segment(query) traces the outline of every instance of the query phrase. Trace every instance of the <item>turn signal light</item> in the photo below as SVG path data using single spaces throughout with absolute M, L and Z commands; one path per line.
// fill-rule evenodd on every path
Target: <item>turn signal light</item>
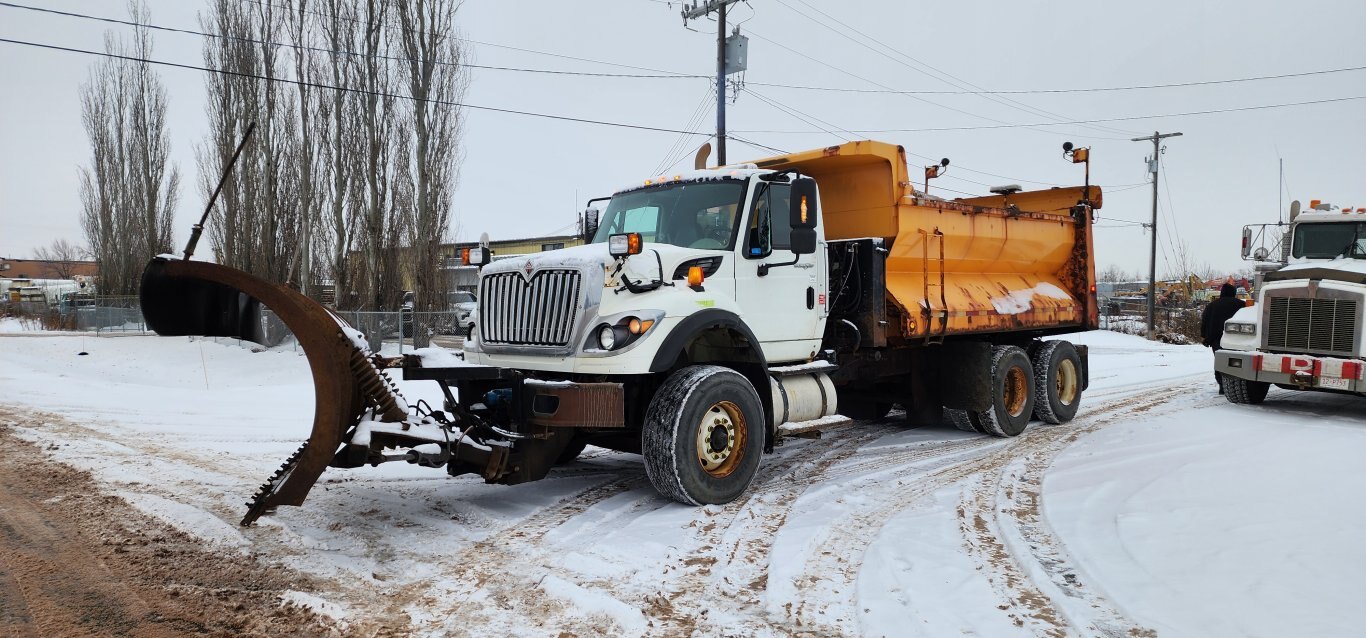
M 636 318 L 631 318 L 627 326 L 629 332 L 634 335 L 640 335 L 647 331 L 652 327 L 654 320 L 647 319 L 643 320 Z
M 699 266 L 693 266 L 689 268 L 687 279 L 689 286 L 700 286 L 704 280 L 704 276 L 703 269 Z
M 625 234 L 617 234 L 609 236 L 609 254 L 614 257 L 622 257 L 641 253 L 643 249 L 643 237 L 638 233 L 629 233 Z

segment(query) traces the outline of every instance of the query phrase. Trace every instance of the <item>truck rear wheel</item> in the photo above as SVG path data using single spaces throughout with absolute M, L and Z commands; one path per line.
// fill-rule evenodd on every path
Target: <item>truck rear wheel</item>
M 1045 341 L 1035 350 L 1033 358 L 1034 378 L 1034 413 L 1037 418 L 1051 424 L 1065 423 L 1073 419 L 1077 413 L 1082 392 L 1082 374 L 1081 359 L 1073 345 L 1066 341 Z
M 992 407 L 984 411 L 968 411 L 970 422 L 981 432 L 999 437 L 1013 437 L 1024 431 L 1032 415 L 1034 407 L 1034 373 L 1027 354 L 1023 349 L 1016 346 L 993 346 L 992 351 L 992 366 L 990 378 L 992 393 Z
M 1224 394 L 1229 402 L 1236 404 L 1259 404 L 1263 402 L 1268 393 L 1270 384 L 1266 382 L 1261 382 L 1244 379 L 1227 374 L 1223 374 L 1221 383 L 1224 390 Z
M 684 368 L 673 373 L 656 392 L 647 410 L 642 437 L 642 450 L 647 476 L 660 493 L 682 503 L 695 505 L 728 503 L 745 492 L 757 472 L 763 445 L 765 415 L 758 395 L 748 380 L 734 370 L 714 365 L 698 365 Z

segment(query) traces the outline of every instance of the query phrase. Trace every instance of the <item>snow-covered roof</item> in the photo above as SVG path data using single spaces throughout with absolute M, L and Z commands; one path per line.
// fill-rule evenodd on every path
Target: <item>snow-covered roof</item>
M 615 194 L 619 194 L 668 183 L 680 183 L 725 180 L 731 179 L 740 180 L 746 179 L 754 175 L 767 173 L 772 171 L 754 168 L 721 167 L 712 169 L 692 170 L 667 174 L 645 179 L 620 189 Z

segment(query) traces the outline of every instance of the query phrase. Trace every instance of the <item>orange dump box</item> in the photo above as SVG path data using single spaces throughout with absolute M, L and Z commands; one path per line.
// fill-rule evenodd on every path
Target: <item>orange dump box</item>
M 950 336 L 1015 331 L 1052 333 L 1095 328 L 1097 324 L 1090 210 L 1102 207 L 1102 193 L 1098 186 L 1056 188 L 950 200 L 928 196 L 913 187 L 903 147 L 880 142 L 862 141 L 765 159 L 755 163 L 761 168 L 793 168 L 818 180 L 827 238 L 832 242 L 862 238 L 881 238 L 886 249 L 885 276 L 889 320 L 888 340 L 928 341 Z

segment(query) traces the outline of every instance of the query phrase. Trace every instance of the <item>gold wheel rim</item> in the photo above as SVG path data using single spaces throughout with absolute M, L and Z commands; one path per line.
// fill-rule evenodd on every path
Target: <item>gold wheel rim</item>
M 1079 374 L 1075 363 L 1070 359 L 1063 359 L 1058 366 L 1056 377 L 1056 387 L 1058 399 L 1061 404 L 1071 406 L 1077 398 L 1079 387 Z
M 712 405 L 703 415 L 698 424 L 696 432 L 696 447 L 698 462 L 705 472 L 714 478 L 725 478 L 735 471 L 744 455 L 746 438 L 745 420 L 742 412 L 736 404 L 728 401 L 721 401 Z
M 1003 402 L 1007 413 L 1012 417 L 1018 417 L 1023 413 L 1028 399 L 1028 388 L 1026 375 L 1018 365 L 1010 368 L 1006 375 L 1003 390 Z

